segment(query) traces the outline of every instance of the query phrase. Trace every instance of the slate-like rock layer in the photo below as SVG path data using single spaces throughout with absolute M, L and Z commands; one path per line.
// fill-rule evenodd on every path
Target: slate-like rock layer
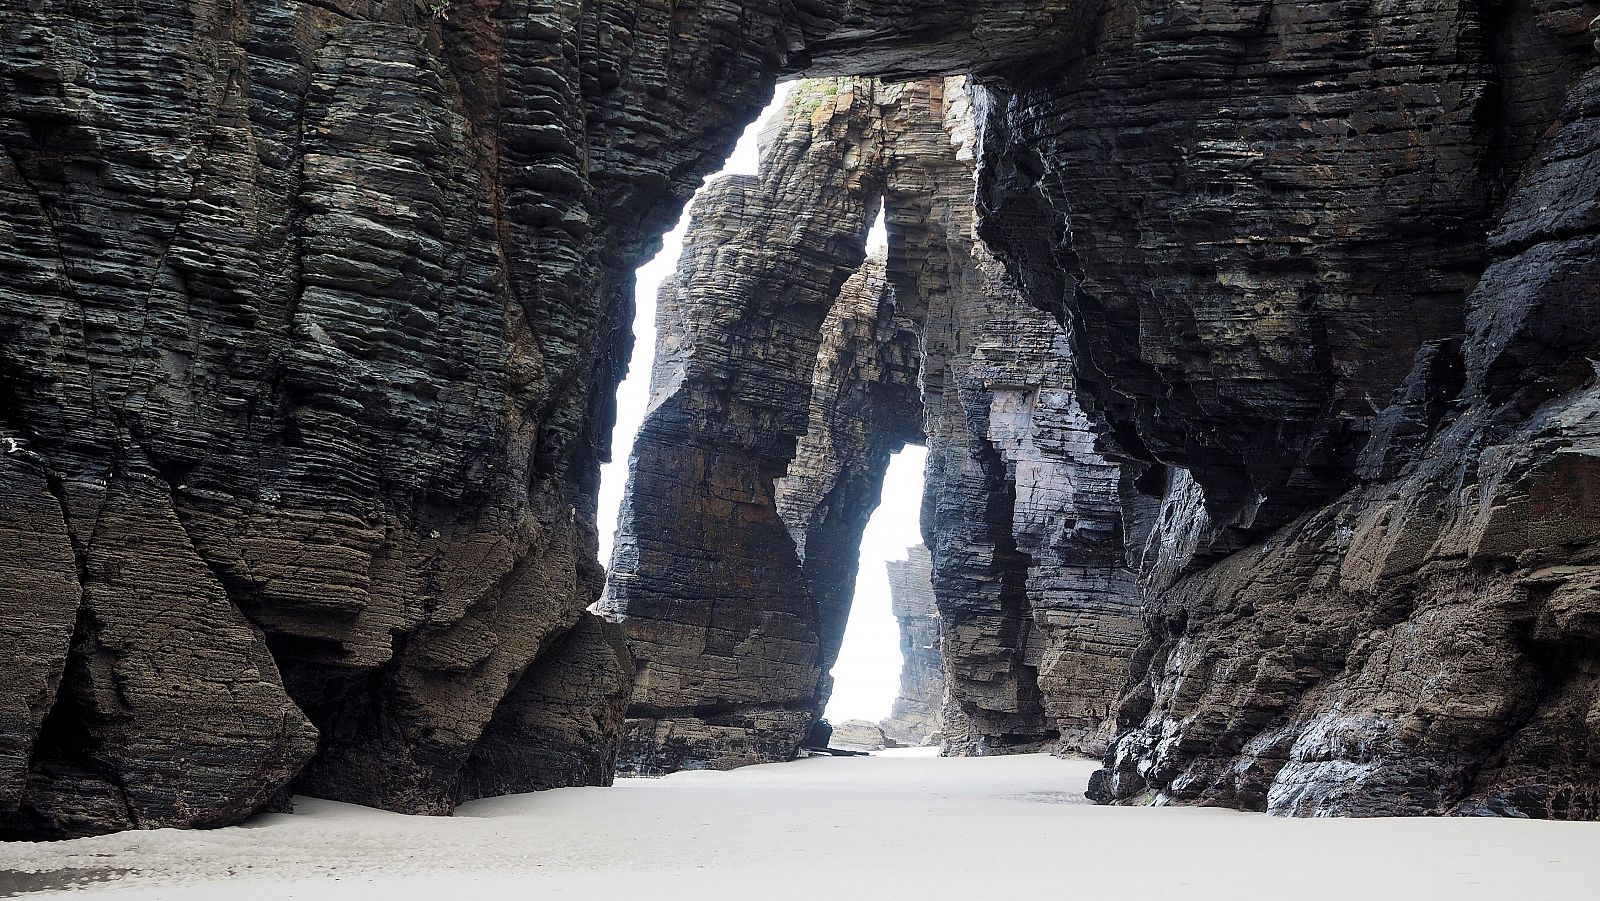
M 987 65 L 997 47 L 1044 49 L 1053 33 L 1046 4 L 956 2 L 918 11 L 892 3 L 641 4 L 630 0 L 255 0 L 223 5 L 182 0 L 65 1 L 0 9 L 0 435 L 6 447 L 0 534 L 28 536 L 5 553 L 5 704 L 0 722 L 0 823 L 25 836 L 237 821 L 287 788 L 415 812 L 448 811 L 473 748 L 505 698 L 599 592 L 592 510 L 630 330 L 632 275 L 787 67 L 913 69 Z M 916 24 L 921 47 L 898 39 Z
M 116 4 L 71 0 L 0 9 L 0 451 L 0 534 L 27 536 L 3 552 L 5 702 L 0 712 L 0 829 L 32 837 L 126 828 L 234 823 L 288 788 L 412 812 L 447 812 L 480 737 L 539 658 L 558 643 L 601 589 L 592 524 L 598 465 L 605 456 L 613 391 L 626 355 L 632 272 L 768 90 L 781 53 L 804 31 L 792 9 L 753 3 L 744 27 L 728 30 L 726 9 L 665 10 L 621 2 L 252 0 L 226 5 L 169 0 Z
M 941 633 L 939 615 L 932 588 L 932 558 L 926 546 L 920 544 L 907 549 L 907 559 L 887 561 L 892 609 L 899 625 L 902 663 L 899 691 L 889 714 L 879 725 L 888 741 L 899 747 L 917 747 L 937 745 L 942 741 L 942 717 L 946 680 L 940 647 Z
M 930 311 L 955 281 L 995 267 L 949 267 L 931 185 L 951 136 L 922 128 L 893 156 L 863 133 L 841 138 L 879 169 L 891 228 L 886 295 L 922 333 L 921 382 L 936 483 L 927 526 L 945 635 L 955 750 L 1049 742 L 1090 750 L 1131 605 L 1146 610 L 1099 797 L 1165 798 L 1294 813 L 1480 812 L 1596 816 L 1590 496 L 1595 92 L 1592 0 L 1238 0 L 892 0 L 657 4 L 620 0 L 61 1 L 0 9 L 0 745 L 0 832 L 23 837 L 233 822 L 295 789 L 416 812 L 448 811 L 486 734 L 552 721 L 603 737 L 616 699 L 600 641 L 562 641 L 600 590 L 592 510 L 631 313 L 631 274 L 782 73 L 976 76 L 980 134 L 973 139 L 982 235 L 1037 321 L 1003 313 L 959 333 Z M 726 660 L 782 659 L 806 690 L 746 699 L 772 714 L 780 751 L 814 713 L 847 555 L 837 546 L 781 572 L 780 595 L 832 598 Z M 763 426 L 786 442 L 812 435 L 815 353 L 801 352 Z M 835 522 L 801 492 L 789 523 L 763 498 L 753 539 L 794 551 L 796 524 Z M 821 298 L 799 315 L 819 323 L 856 261 L 820 244 L 828 280 L 783 288 Z M 742 474 L 729 497 L 751 498 L 790 469 L 787 449 Z M 580 699 L 565 683 L 577 671 L 609 674 Z M 521 717 L 512 697 L 569 713 Z
M 802 81 L 765 145 L 761 175 L 717 182 L 698 200 L 679 270 L 661 296 L 652 406 L 637 443 L 605 608 L 623 622 L 640 665 L 624 766 L 650 771 L 787 759 L 821 714 L 851 599 L 861 534 L 876 499 L 890 452 L 925 435 L 931 453 L 925 521 L 941 644 L 922 703 L 951 706 L 942 742 L 948 752 L 975 754 L 1056 745 L 1098 751 L 1134 643 L 1138 597 L 1122 552 L 1120 472 L 1095 453 L 1089 424 L 1075 403 L 1065 335 L 1049 316 L 1029 306 L 975 234 L 973 120 L 960 80 L 931 79 L 887 87 L 868 80 Z M 815 291 L 860 258 L 867 206 L 882 191 L 891 249 L 850 276 L 834 297 Z M 910 739 L 920 745 L 938 726 Z
M 897 109 L 927 103 L 926 92 L 867 80 L 832 79 L 801 83 L 765 139 L 759 176 L 725 176 L 697 198 L 682 257 L 658 304 L 658 342 L 650 408 L 636 441 L 604 609 L 621 620 L 639 664 L 623 766 L 643 771 L 729 766 L 791 757 L 821 712 L 829 671 L 842 639 L 860 539 L 892 451 L 917 437 L 914 341 L 886 293 L 882 258 L 863 262 L 865 236 L 885 187 L 888 137 Z
M 1151 670 L 1173 675 L 1147 679 L 1123 706 L 1124 732 L 1097 787 L 1103 798 L 1134 797 L 1153 790 L 1174 798 L 1296 814 L 1484 813 L 1563 818 L 1600 817 L 1600 733 L 1595 732 L 1596 549 L 1600 534 L 1595 505 L 1596 379 L 1592 364 L 1600 221 L 1586 210 L 1600 194 L 1600 77 L 1592 70 L 1579 83 L 1510 199 L 1489 244 L 1492 261 L 1467 302 L 1466 339 L 1426 347 L 1404 390 L 1381 416 L 1362 462 L 1363 485 L 1275 532 L 1268 541 L 1171 585 L 1154 598 L 1153 621 L 1188 624 L 1146 640 Z

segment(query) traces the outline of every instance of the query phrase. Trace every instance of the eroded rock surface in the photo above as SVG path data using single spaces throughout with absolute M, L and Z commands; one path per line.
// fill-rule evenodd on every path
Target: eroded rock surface
M 887 561 L 892 608 L 899 625 L 902 662 L 899 691 L 888 716 L 878 724 L 889 743 L 895 746 L 914 747 L 937 745 L 942 741 L 942 711 L 946 689 L 946 678 L 942 656 L 940 618 L 932 587 L 932 558 L 925 545 L 920 544 L 907 549 L 907 559 Z
M 825 702 L 827 673 L 836 657 L 855 576 L 855 551 L 891 452 L 916 432 L 913 347 L 886 293 L 882 259 L 864 263 L 864 240 L 885 186 L 887 132 L 896 109 L 928 100 L 914 89 L 853 78 L 802 83 L 764 141 L 760 175 L 719 179 L 698 198 L 678 269 L 661 293 L 651 406 L 635 444 L 604 609 L 620 618 L 639 664 L 624 765 L 642 770 L 729 766 L 792 757 Z M 789 466 L 801 445 L 809 450 L 799 466 Z
M 1099 787 L 1103 798 L 1123 798 L 1154 790 L 1175 798 L 1295 814 L 1405 814 L 1457 812 L 1569 818 L 1598 816 L 1593 571 L 1597 534 L 1592 492 L 1596 405 L 1592 350 L 1597 220 L 1561 203 L 1595 198 L 1600 179 L 1600 80 L 1593 71 L 1581 79 L 1511 197 L 1489 243 L 1492 261 L 1466 303 L 1466 338 L 1425 348 L 1406 386 L 1379 419 L 1359 472 L 1366 483 L 1274 533 L 1271 539 L 1201 573 L 1179 579 L 1156 596 L 1155 621 L 1184 624 L 1145 641 L 1151 674 L 1123 707 L 1128 730 L 1114 748 Z
M 465 765 L 457 793 L 457 801 L 570 786 L 612 784 L 624 715 L 631 695 L 633 664 L 620 630 L 588 613 L 524 673 L 521 680 L 501 703 Z
M 975 234 L 973 122 L 960 80 L 933 79 L 889 87 L 857 80 L 803 82 L 767 143 L 760 176 L 717 183 L 698 202 L 679 272 L 662 294 L 653 405 L 637 445 L 606 607 L 624 623 L 641 664 L 626 759 L 648 771 L 787 758 L 822 711 L 852 592 L 859 542 L 891 452 L 926 435 L 931 457 L 924 527 L 931 543 L 931 586 L 940 618 L 939 688 L 923 701 L 953 707 L 944 747 L 955 754 L 1048 747 L 1103 750 L 1105 726 L 1134 644 L 1138 598 L 1122 553 L 1120 471 L 1095 453 L 1089 424 L 1074 402 L 1066 336 L 1048 315 L 1029 306 Z M 882 192 L 891 250 L 850 276 L 832 300 L 811 290 L 859 258 L 869 192 Z M 823 210 L 828 233 L 805 232 L 811 209 Z
M 670 10 L 619 2 L 581 3 L 250 0 L 226 5 L 166 0 L 121 4 L 9 4 L 0 14 L 0 482 L 5 594 L 0 737 L 0 822 L 7 833 L 31 836 L 235 822 L 289 788 L 412 812 L 447 812 L 478 741 L 537 660 L 560 641 L 601 588 L 592 523 L 598 466 L 606 453 L 612 391 L 626 355 L 632 272 L 766 95 L 781 57 L 824 23 L 802 24 L 787 6 L 756 4 L 733 31 L 725 9 Z
M 25 837 L 235 822 L 292 789 L 414 812 L 445 812 L 463 793 L 600 780 L 626 668 L 604 626 L 580 618 L 600 590 L 592 509 L 631 318 L 631 274 L 782 73 L 976 77 L 977 135 L 944 81 L 842 82 L 770 139 L 785 179 L 734 180 L 707 196 L 692 256 L 665 337 L 649 470 L 677 478 L 634 498 L 633 529 L 646 542 L 701 521 L 687 552 L 616 562 L 656 581 L 643 657 L 634 741 L 698 761 L 784 756 L 816 717 L 853 564 L 848 548 L 885 447 L 926 438 L 932 463 L 925 525 L 943 634 L 953 752 L 1053 745 L 1095 751 L 1123 662 L 1132 667 L 1098 797 L 1170 799 L 1300 814 L 1462 812 L 1597 816 L 1592 456 L 1596 60 L 1589 0 L 1310 0 L 1186 0 L 688 3 L 362 0 L 62 1 L 0 10 L 0 770 L 0 832 Z M 860 235 L 882 197 L 892 238 L 880 276 L 861 269 Z M 807 159 L 849 176 L 841 189 L 796 175 Z M 861 315 L 824 325 L 852 277 Z M 699 498 L 688 519 L 663 512 L 671 491 Z M 920 386 L 922 423 L 897 398 Z M 555 729 L 546 758 L 520 746 Z M 868 415 L 858 388 L 890 389 Z
M 853 719 L 845 721 L 834 726 L 830 743 L 830 747 L 853 751 L 868 752 L 882 750 L 886 747 L 885 734 L 878 724 L 865 720 Z
M 1589 676 L 1594 648 L 1573 632 L 1589 542 L 1583 473 L 1587 333 L 1554 309 L 1584 310 L 1594 287 L 1586 214 L 1594 188 L 1587 173 L 1593 4 L 1560 0 L 1495 7 L 1404 2 L 1363 10 L 1332 4 L 1162 4 L 1148 16 L 1108 14 L 1053 74 L 986 85 L 984 232 L 1037 304 L 1070 326 L 1078 395 L 1105 449 L 1149 500 L 1123 499 L 1128 539 L 1150 530 L 1136 558 L 1147 625 L 1097 798 L 1156 798 L 1303 814 L 1515 813 L 1540 816 L 1595 816 Z M 1550 303 L 1550 329 L 1524 317 Z
M 1588 508 L 1581 470 L 1589 339 L 1580 318 L 1594 286 L 1587 227 L 1592 3 L 1558 0 L 1500 6 L 1399 2 L 1374 8 L 1264 1 L 1238 4 L 1108 4 L 1069 23 L 1054 57 L 979 78 L 978 197 L 986 248 L 951 253 L 965 225 L 943 176 L 889 198 L 889 286 L 923 324 L 922 385 L 931 482 L 925 517 L 948 674 L 947 749 L 972 754 L 1050 743 L 1091 753 L 1111 742 L 1101 800 L 1156 797 L 1295 813 L 1513 812 L 1553 816 L 1593 816 L 1591 641 L 1583 637 Z M 901 174 L 957 171 L 937 150 L 922 146 Z M 1112 730 L 1101 717 L 1126 659 L 1133 675 Z

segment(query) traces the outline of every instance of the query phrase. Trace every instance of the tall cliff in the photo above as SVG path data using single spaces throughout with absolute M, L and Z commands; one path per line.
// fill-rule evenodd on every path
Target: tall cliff
M 1584 327 L 1561 326 L 1595 294 L 1586 211 L 1593 196 L 1585 136 L 1594 51 L 1584 25 L 1600 10 L 1588 3 L 1342 5 L 1267 3 L 1193 5 L 1158 16 L 1106 15 L 1052 73 L 993 87 L 985 102 L 984 233 L 1040 305 L 1070 326 L 1080 400 L 1099 423 L 1103 445 L 1162 506 L 1138 560 L 1147 624 L 1098 799 L 1159 798 L 1299 814 L 1481 812 L 1594 817 L 1592 641 L 1584 636 L 1582 591 L 1588 548 L 1583 399 L 1592 376 Z
M 464 795 L 607 779 L 630 669 L 614 628 L 582 617 L 600 591 L 593 501 L 631 320 L 632 274 L 783 73 L 893 77 L 849 83 L 768 143 L 796 172 L 818 159 L 856 183 L 739 181 L 705 197 L 700 220 L 728 244 L 691 254 L 663 364 L 683 381 L 662 385 L 652 472 L 726 476 L 698 515 L 731 540 L 648 569 L 664 641 L 644 641 L 639 683 L 668 689 L 635 720 L 686 718 L 719 730 L 711 755 L 781 754 L 816 713 L 853 564 L 848 551 L 883 447 L 926 439 L 934 465 L 924 519 L 950 677 L 952 751 L 1110 744 L 1097 797 L 1223 804 L 1290 814 L 1472 812 L 1574 817 L 1600 816 L 1591 494 L 1596 96 L 1591 0 L 1040 0 L 645 2 L 634 0 L 135 0 L 55 0 L 0 8 L 0 735 L 0 832 L 25 836 L 233 822 L 295 790 L 415 812 L 443 812 Z M 813 401 L 855 395 L 826 323 L 846 285 L 862 305 L 853 347 L 899 393 L 914 367 L 923 422 L 889 402 L 877 437 Z M 880 289 L 861 265 L 860 234 L 881 203 L 892 235 Z M 971 73 L 975 133 L 948 118 L 963 102 L 936 76 Z M 1125 665 L 1133 672 L 1109 732 L 1101 716 Z M 750 222 L 765 222 L 771 247 L 749 244 Z
M 886 739 L 896 747 L 920 747 L 940 744 L 942 740 L 942 710 L 947 685 L 941 648 L 942 629 L 932 587 L 932 558 L 926 546 L 920 544 L 907 549 L 907 559 L 887 561 L 892 611 L 898 622 L 903 663 L 900 673 L 900 686 L 889 715 L 878 724 Z
M 827 676 L 842 640 L 859 542 L 892 451 L 921 435 L 916 415 L 914 342 L 886 290 L 883 259 L 865 260 L 864 245 L 889 173 L 891 132 L 903 127 L 904 110 L 926 105 L 927 93 L 868 80 L 832 79 L 801 83 L 762 144 L 760 175 L 723 177 L 697 199 L 678 268 L 661 292 L 651 406 L 636 440 L 603 610 L 620 618 L 639 664 L 624 762 L 645 770 L 727 766 L 793 756 L 828 697 Z
M 415 812 L 446 812 L 467 780 L 478 739 L 516 709 L 522 678 L 572 678 L 537 661 L 560 642 L 615 646 L 593 627 L 566 634 L 600 590 L 591 515 L 620 343 L 608 292 L 627 281 L 622 229 L 590 220 L 613 176 L 577 149 L 610 140 L 603 122 L 587 137 L 576 55 L 578 8 L 455 3 L 443 18 L 407 3 L 148 3 L 9 4 L 0 14 L 0 231 L 0 421 L 7 443 L 0 515 L 23 544 L 5 554 L 5 684 L 0 761 L 0 819 L 8 833 L 41 834 L 233 822 L 294 785 L 298 790 Z M 593 681 L 592 706 L 626 689 L 626 660 L 611 650 L 612 678 Z M 506 785 L 560 782 L 537 768 L 494 776 Z M 622 202 L 640 211 L 665 201 L 659 189 Z
M 1488 240 L 1488 265 L 1465 302 L 1464 337 L 1449 336 L 1424 346 L 1409 377 L 1376 419 L 1354 474 L 1358 485 L 1216 566 L 1156 582 L 1151 623 L 1168 627 L 1148 637 L 1141 651 L 1151 673 L 1122 706 L 1123 734 L 1098 785 L 1103 798 L 1137 797 L 1153 791 L 1175 798 L 1297 814 L 1490 813 L 1571 818 L 1600 816 L 1600 732 L 1596 731 L 1594 556 L 1597 536 L 1592 494 L 1596 377 L 1592 366 L 1596 265 L 1597 86 L 1593 70 L 1578 81 L 1500 213 Z
M 1592 344 L 1580 319 L 1595 286 L 1587 235 L 1592 2 L 1287 4 L 1088 3 L 1059 18 L 1058 54 L 976 79 L 979 245 L 955 265 L 946 260 L 951 205 L 934 190 L 886 200 L 892 236 L 887 280 L 923 321 L 922 379 L 931 470 L 925 517 L 950 677 L 949 750 L 977 754 L 1063 739 L 1068 748 L 1109 750 L 1099 800 L 1161 798 L 1301 814 L 1471 812 L 1593 817 L 1597 763 L 1590 750 L 1593 639 L 1588 636 L 1584 403 Z M 1134 675 L 1109 727 L 1085 686 L 1112 678 L 1124 653 Z M 964 285 L 1000 269 L 980 311 L 963 318 Z M 1019 312 L 1001 313 L 1010 281 Z
M 197 0 L 63 1 L 0 8 L 0 428 L 6 453 L 0 486 L 5 664 L 0 727 L 0 829 L 30 835 L 231 822 L 295 789 L 413 812 L 446 812 L 465 784 L 514 784 L 469 771 L 485 730 L 526 726 L 514 699 L 562 695 L 566 688 L 518 682 L 573 677 L 535 664 L 570 638 L 614 648 L 603 627 L 571 630 L 600 589 L 592 510 L 632 319 L 632 274 L 788 66 L 968 67 L 997 45 L 1041 47 L 1049 20 L 1034 8 L 963 3 L 921 13 L 840 1 L 658 4 L 616 0 L 254 0 L 222 5 Z M 618 657 L 587 702 L 601 721 L 626 680 Z M 927 44 L 912 52 L 888 38 L 925 21 Z
M 1103 752 L 1106 723 L 1136 641 L 1138 595 L 1122 551 L 1120 470 L 1095 453 L 1088 423 L 1075 403 L 1065 334 L 1047 315 L 1030 307 L 975 234 L 973 116 L 960 79 L 884 84 L 864 79 L 802 81 L 765 140 L 760 175 L 716 182 L 698 199 L 678 271 L 661 295 L 652 405 L 638 440 L 604 609 L 623 623 L 640 664 L 624 761 L 643 770 L 728 766 L 792 756 L 824 707 L 853 589 L 860 538 L 894 449 L 925 437 L 931 451 L 924 522 L 931 554 L 930 583 L 938 614 L 945 749 L 959 754 L 1048 746 Z M 866 225 L 880 195 L 889 237 L 888 254 L 861 264 Z

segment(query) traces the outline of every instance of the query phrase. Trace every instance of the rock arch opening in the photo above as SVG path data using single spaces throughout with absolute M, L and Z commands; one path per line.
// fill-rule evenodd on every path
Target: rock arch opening
M 801 81 L 765 132 L 760 173 L 717 180 L 697 200 L 677 270 L 661 289 L 650 409 L 636 440 L 602 612 L 622 623 L 638 666 L 619 766 L 649 772 L 787 759 L 810 740 L 828 699 L 855 583 L 863 530 L 878 500 L 890 455 L 910 444 L 927 446 L 924 530 L 928 537 L 928 577 L 938 615 L 940 686 L 936 728 L 928 711 L 902 711 L 906 733 L 937 734 L 957 754 L 1066 746 L 1097 751 L 1137 626 L 1133 593 L 1092 613 L 1051 609 L 1074 584 L 1132 588 L 1121 552 L 1121 497 L 1116 468 L 1098 457 L 1073 395 L 1066 337 L 1052 319 L 1023 302 L 1015 283 L 975 234 L 975 120 L 963 78 L 899 82 L 844 77 Z M 1106 544 L 1097 555 L 1061 548 L 1098 529 Z M 887 246 L 867 253 L 869 224 L 882 217 Z M 1096 627 L 1105 645 L 1081 640 Z
M 1320 2 L 1171 0 L 732 3 L 245 2 L 224 4 L 5 3 L 1 12 L 0 136 L 0 596 L 0 835 L 31 837 L 235 822 L 294 791 L 414 812 L 448 812 L 463 796 L 608 780 L 608 758 L 632 687 L 628 754 L 665 768 L 784 757 L 816 718 L 846 595 L 840 582 L 879 458 L 907 442 L 928 446 L 928 573 L 939 616 L 947 749 L 964 754 L 1052 746 L 1108 752 L 1096 800 L 1166 799 L 1296 814 L 1492 813 L 1576 818 L 1600 816 L 1600 601 L 1595 349 L 1597 75 L 1593 0 Z M 783 74 L 888 76 L 814 81 L 768 142 L 778 178 L 735 176 L 706 194 L 675 282 L 607 607 L 622 627 L 583 613 L 601 594 L 595 499 L 627 339 L 632 275 Z M 865 255 L 862 236 L 881 209 L 889 252 Z M 973 72 L 976 102 L 938 75 Z
M 852 600 L 839 653 L 831 671 L 832 686 L 823 715 L 834 730 L 833 744 L 842 746 L 840 730 L 850 723 L 862 734 L 856 743 L 869 751 L 886 743 L 906 744 L 881 734 L 882 722 L 889 718 L 897 698 L 926 684 L 913 677 L 918 663 L 914 657 L 907 659 L 901 619 L 905 588 L 896 582 L 897 569 L 907 563 L 908 550 L 921 545 L 920 514 L 925 483 L 926 449 L 919 445 L 909 445 L 892 455 L 884 475 L 880 499 L 863 532 Z M 942 693 L 942 683 L 931 699 L 936 703 Z M 920 646 L 910 650 L 923 655 L 929 650 Z

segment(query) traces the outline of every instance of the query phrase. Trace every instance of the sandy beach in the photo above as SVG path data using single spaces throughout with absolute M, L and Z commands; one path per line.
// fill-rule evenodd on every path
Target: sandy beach
M 1096 764 L 1041 756 L 945 759 L 918 752 L 892 752 L 868 758 L 821 758 L 721 772 L 688 772 L 653 780 L 622 780 L 612 789 L 571 789 L 473 802 L 451 818 L 412 817 L 308 798 L 299 799 L 295 813 L 262 816 L 242 826 L 208 831 L 155 830 L 54 843 L 0 845 L 0 871 L 67 871 L 65 876 L 11 876 L 0 891 L 28 889 L 28 897 L 77 896 L 155 901 L 444 898 L 859 899 L 954 899 L 1002 895 L 1143 898 L 1587 898 L 1600 883 L 1600 824 L 1491 819 L 1286 820 L 1230 811 L 1181 808 L 1108 808 L 1086 804 L 1081 792 Z

